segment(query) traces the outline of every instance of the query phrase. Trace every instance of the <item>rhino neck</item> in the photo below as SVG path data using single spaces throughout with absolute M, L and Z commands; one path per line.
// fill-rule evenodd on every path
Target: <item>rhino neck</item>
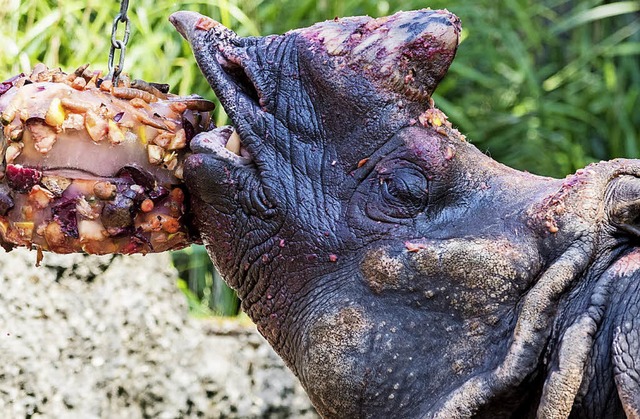
M 518 400 L 519 390 L 527 386 L 529 399 L 516 406 L 523 415 L 547 417 L 557 415 L 568 416 L 576 402 L 593 403 L 602 391 L 593 376 L 603 358 L 599 354 L 597 340 L 601 341 L 601 349 L 610 345 L 610 336 L 600 332 L 607 311 L 613 310 L 608 303 L 624 268 L 611 268 L 611 264 L 628 250 L 611 233 L 611 228 L 603 214 L 607 212 L 608 187 L 611 181 L 628 169 L 623 164 L 594 164 L 560 181 L 553 181 L 546 185 L 526 209 L 526 223 L 542 260 L 546 261 L 516 306 L 517 319 L 513 326 L 506 352 L 498 364 L 475 375 L 442 399 L 432 410 L 434 417 L 454 417 L 491 411 L 504 400 Z M 611 374 L 611 361 L 607 359 L 609 371 L 599 370 L 596 374 Z M 611 390 L 613 385 L 610 379 L 607 384 Z M 626 261 L 619 266 L 625 267 L 630 263 Z M 610 416 L 604 413 L 593 417 Z M 514 411 L 512 405 L 506 411 Z
M 636 328 L 639 303 L 640 251 L 636 249 L 617 249 L 611 253 L 612 258 L 607 266 L 603 263 L 587 273 L 581 281 L 581 286 L 568 295 L 561 304 L 563 315 L 556 323 L 552 342 L 545 357 L 548 361 L 546 367 L 547 376 L 538 411 L 541 416 L 551 411 L 567 412 L 580 417 L 634 417 L 637 413 L 637 405 L 639 390 L 636 370 L 638 333 Z

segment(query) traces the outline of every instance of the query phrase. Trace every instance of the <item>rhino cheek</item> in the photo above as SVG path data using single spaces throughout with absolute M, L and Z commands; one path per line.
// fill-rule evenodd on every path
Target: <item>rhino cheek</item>
M 452 312 L 463 318 L 484 317 L 487 323 L 492 324 L 497 322 L 498 312 L 507 307 L 511 307 L 524 291 L 540 269 L 536 256 L 506 239 L 495 239 L 457 239 L 426 241 L 422 240 L 404 242 L 401 246 L 376 248 L 369 251 L 361 264 L 361 270 L 366 283 L 375 294 L 383 294 L 396 291 L 409 292 L 411 296 L 407 301 L 417 307 L 424 306 L 441 311 Z
M 393 289 L 398 289 L 404 281 L 412 281 L 411 275 L 405 265 L 406 258 L 388 248 L 376 248 L 369 251 L 362 261 L 360 268 L 366 283 L 375 294 L 379 294 L 386 290 Z
M 442 278 L 437 283 L 432 282 L 430 288 L 427 292 L 437 298 L 447 298 L 451 311 L 459 313 L 463 318 L 484 317 L 490 325 L 498 322 L 499 313 L 513 309 L 515 303 L 524 292 L 529 283 L 533 281 L 540 268 L 535 262 L 536 258 L 506 239 L 491 239 L 450 239 L 437 244 L 432 251 L 418 252 L 413 254 L 413 265 L 423 278 Z

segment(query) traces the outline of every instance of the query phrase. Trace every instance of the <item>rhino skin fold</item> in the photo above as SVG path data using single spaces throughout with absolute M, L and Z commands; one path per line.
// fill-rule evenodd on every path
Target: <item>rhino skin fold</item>
M 0 241 L 3 247 L 26 246 L 59 253 L 82 252 L 96 254 L 157 252 L 184 247 L 197 240 L 187 229 L 188 219 L 182 182 L 183 162 L 188 152 L 188 143 L 197 132 L 211 128 L 209 113 L 214 104 L 196 96 L 181 97 L 167 93 L 167 86 L 122 77 L 118 86 L 100 78 L 101 72 L 93 72 L 85 65 L 70 74 L 39 64 L 30 75 L 20 75 L 0 84 L 0 150 L 2 157 L 0 192 Z

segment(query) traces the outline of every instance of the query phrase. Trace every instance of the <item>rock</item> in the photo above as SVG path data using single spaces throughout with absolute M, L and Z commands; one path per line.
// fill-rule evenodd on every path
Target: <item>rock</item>
M 253 326 L 231 321 L 198 320 L 188 316 L 185 299 L 175 287 L 176 275 L 167 254 L 140 256 L 94 256 L 46 254 L 41 267 L 35 267 L 36 256 L 34 252 L 16 250 L 0 255 L 0 417 L 87 418 L 180 418 L 184 417 L 229 418 L 311 418 L 317 416 L 298 382 Z

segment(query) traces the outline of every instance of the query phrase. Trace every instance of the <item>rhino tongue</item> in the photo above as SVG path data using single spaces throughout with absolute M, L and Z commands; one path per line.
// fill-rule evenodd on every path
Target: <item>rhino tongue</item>
M 374 19 L 367 17 L 344 18 L 319 23 L 310 27 L 295 31 L 306 38 L 318 53 L 324 52 L 337 60 L 343 59 L 351 67 L 359 70 L 380 87 L 397 92 L 419 101 L 425 100 L 432 94 L 440 80 L 444 77 L 456 53 L 461 29 L 459 18 L 445 10 L 424 10 L 397 13 L 391 16 Z

